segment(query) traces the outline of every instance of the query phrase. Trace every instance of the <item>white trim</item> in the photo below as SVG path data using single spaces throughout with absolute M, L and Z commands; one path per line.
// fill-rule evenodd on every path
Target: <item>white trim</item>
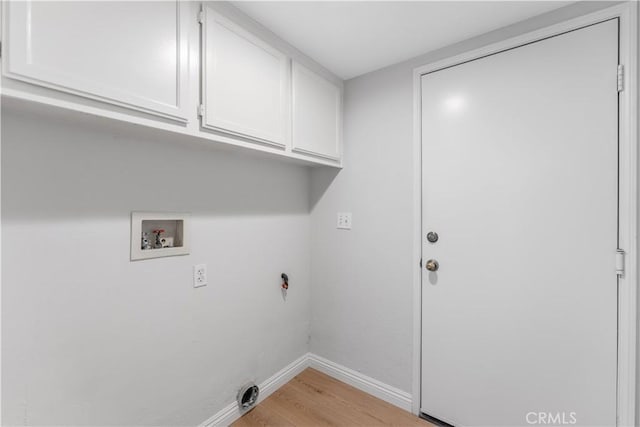
M 292 152 L 300 153 L 308 155 L 336 161 L 339 161 L 340 157 L 338 156 L 329 155 L 320 153 L 311 150 L 295 147 L 297 148 L 292 148 Z
M 307 353 L 290 364 L 259 385 L 260 392 L 257 404 L 261 402 L 301 372 L 310 367 L 396 406 L 410 412 L 412 399 L 410 394 L 353 370 L 311 353 Z M 240 411 L 236 402 L 231 402 L 203 423 L 199 427 L 209 427 L 228 426 L 241 417 L 245 412 Z
M 630 19 L 629 15 L 632 1 L 621 5 L 614 6 L 606 9 L 582 16 L 521 35 L 498 42 L 448 58 L 421 66 L 414 69 L 414 77 L 431 72 L 456 65 L 506 50 L 514 48 L 586 26 L 610 19 L 617 18 L 621 18 Z
M 420 79 L 423 74 L 438 70 L 582 27 L 612 18 L 620 18 L 620 61 L 625 67 L 625 90 L 620 93 L 620 123 L 620 224 L 619 235 L 620 245 L 628 255 L 626 259 L 626 273 L 619 281 L 618 377 L 618 426 L 634 426 L 636 417 L 636 346 L 638 242 L 637 238 L 638 200 L 637 172 L 638 80 L 637 3 L 631 1 L 550 26 L 423 66 L 414 69 L 414 159 L 421 159 L 421 132 Z M 418 414 L 420 405 L 421 335 L 421 269 L 414 276 L 414 333 L 413 370 L 414 374 L 412 410 Z M 414 245 L 414 259 L 421 259 L 421 207 L 414 204 L 414 233 L 419 243 Z M 421 194 L 421 168 L 414 165 L 414 200 L 420 206 Z
M 378 398 L 396 406 L 406 411 L 411 411 L 411 406 L 412 398 L 410 394 L 394 387 L 381 382 L 375 379 L 316 355 L 309 353 L 309 366 L 334 378 L 350 385 Z
M 296 360 L 260 384 L 259 385 L 260 392 L 257 405 L 309 366 L 309 354 L 307 353 Z M 226 406 L 221 410 L 200 425 L 200 427 L 228 426 L 241 417 L 245 413 L 240 411 L 235 401 Z
M 2 270 L 2 216 L 1 189 L 2 187 L 0 178 L 0 367 L 2 366 L 2 317 L 3 319 L 2 312 Z M 0 387 L 0 424 L 2 419 L 2 387 Z M 1 114 L 2 106 L 1 108 L 2 102 L 0 102 L 0 135 L 3 133 L 1 131 L 2 127 L 2 112 Z M 1 165 L 2 142 L 0 136 L 0 165 Z M 0 7 L 0 24 L 2 21 L 2 7 Z M 2 384 L 2 369 L 0 368 L 0 384 Z M 0 166 L 0 176 L 2 176 Z M 1 59 L 0 61 L 0 69 L 1 67 Z
M 413 192 L 413 260 L 418 263 L 418 267 L 413 269 L 413 327 L 414 333 L 412 341 L 413 345 L 412 362 L 413 366 L 412 373 L 412 392 L 414 397 L 411 412 L 420 415 L 422 362 L 421 350 L 422 320 L 422 246 L 422 176 L 421 117 L 421 84 L 420 76 L 416 76 L 414 70 L 414 82 L 413 86 L 414 98 L 414 114 L 413 169 L 414 173 Z
M 620 175 L 619 200 L 619 247 L 626 251 L 625 273 L 618 281 L 619 291 L 618 316 L 618 426 L 633 426 L 640 421 L 636 419 L 637 401 L 636 393 L 637 381 L 637 297 L 638 275 L 638 242 L 637 238 L 638 202 L 638 104 L 638 24 L 637 20 L 638 6 L 637 2 L 632 2 L 619 9 L 620 23 L 620 63 L 624 65 L 625 76 L 624 89 L 619 95 L 619 171 Z
M 182 135 L 192 138 L 196 141 L 210 142 L 247 149 L 254 153 L 260 152 L 270 154 L 283 159 L 290 159 L 309 166 L 321 165 L 336 168 L 342 168 L 341 160 L 331 161 L 327 159 L 315 158 L 292 152 L 285 152 L 278 148 L 224 135 L 207 132 L 200 132 L 198 128 L 184 127 L 169 123 L 165 123 L 120 112 L 107 110 L 47 96 L 43 96 L 10 88 L 0 87 L 0 92 L 3 102 L 10 99 L 31 104 L 37 109 L 40 104 L 43 108 L 38 111 L 49 113 L 47 107 L 54 107 L 60 111 L 65 111 L 73 114 L 88 115 L 143 126 L 147 128 L 169 132 L 178 135 Z M 77 120 L 79 115 L 72 118 Z

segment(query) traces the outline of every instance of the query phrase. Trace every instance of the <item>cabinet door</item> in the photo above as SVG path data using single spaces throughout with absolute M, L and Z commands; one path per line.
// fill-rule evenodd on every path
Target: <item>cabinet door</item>
M 299 64 L 294 62 L 292 71 L 293 87 L 293 151 L 339 161 L 341 155 L 341 121 L 342 95 L 341 88 Z
M 187 118 L 185 96 L 187 88 L 188 45 L 184 20 L 186 14 L 178 1 L 137 2 L 128 1 L 5 1 L 3 73 L 7 77 L 109 103 L 184 122 Z
M 214 11 L 211 7 L 205 5 L 204 10 L 202 57 L 202 95 L 204 110 L 202 117 L 202 127 L 225 133 L 238 135 L 252 140 L 282 147 L 286 146 L 288 61 L 284 54 Z

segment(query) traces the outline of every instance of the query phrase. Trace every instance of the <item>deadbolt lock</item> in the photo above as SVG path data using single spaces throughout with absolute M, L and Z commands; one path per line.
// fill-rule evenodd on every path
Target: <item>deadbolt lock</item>
M 439 268 L 439 263 L 435 260 L 431 259 L 426 262 L 426 269 L 433 272 L 437 271 Z
M 430 243 L 434 243 L 437 242 L 439 237 L 437 233 L 432 231 L 427 233 L 427 239 Z

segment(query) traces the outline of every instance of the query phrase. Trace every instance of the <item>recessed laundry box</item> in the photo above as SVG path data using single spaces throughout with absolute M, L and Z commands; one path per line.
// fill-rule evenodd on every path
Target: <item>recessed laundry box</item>
M 185 255 L 189 254 L 189 242 L 190 214 L 186 213 L 142 212 L 132 212 L 131 217 L 131 260 L 138 260 L 170 256 Z

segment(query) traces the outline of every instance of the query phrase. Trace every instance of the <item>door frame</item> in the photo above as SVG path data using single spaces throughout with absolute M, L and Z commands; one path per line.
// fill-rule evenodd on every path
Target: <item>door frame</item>
M 619 18 L 619 63 L 624 65 L 624 89 L 619 95 L 619 247 L 625 250 L 625 276 L 619 277 L 618 314 L 617 426 L 634 426 L 636 419 L 636 369 L 638 274 L 638 241 L 637 237 L 638 223 L 638 118 L 638 3 L 630 1 L 537 30 L 415 68 L 413 72 L 414 115 L 413 174 L 413 227 L 414 231 L 413 254 L 417 266 L 422 256 L 422 224 L 421 99 L 421 79 L 422 75 L 527 44 L 613 18 Z M 413 349 L 412 412 L 419 416 L 421 397 L 421 348 L 422 324 L 421 320 L 422 300 L 421 283 L 422 267 L 413 269 Z M 614 79 L 616 70 L 611 70 Z

